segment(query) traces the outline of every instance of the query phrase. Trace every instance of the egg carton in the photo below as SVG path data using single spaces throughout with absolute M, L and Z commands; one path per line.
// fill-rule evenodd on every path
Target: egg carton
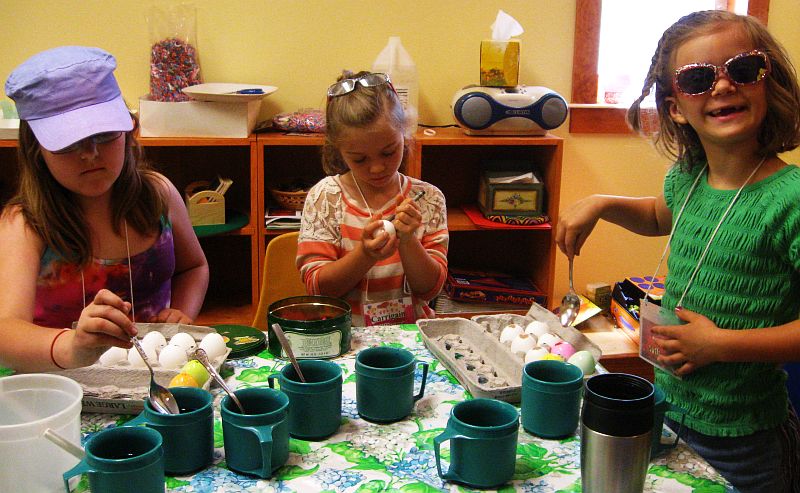
M 137 414 L 144 409 L 144 399 L 149 395 L 150 373 L 146 367 L 133 367 L 125 359 L 123 362 L 109 366 L 102 365 L 98 362 L 90 366 L 53 372 L 73 379 L 79 383 L 83 390 L 82 411 L 87 412 L 126 414 Z M 199 343 L 207 334 L 217 332 L 211 327 L 170 323 L 137 323 L 138 337 L 142 339 L 148 332 L 155 331 L 161 332 L 167 340 L 179 332 L 184 332 L 190 335 Z M 157 361 L 151 361 L 156 382 L 165 387 L 179 372 L 181 368 L 169 369 L 160 366 Z M 230 352 L 230 348 L 226 348 L 225 356 L 210 362 L 218 371 Z M 212 381 L 210 377 L 202 387 L 208 391 Z
M 521 402 L 521 386 L 524 363 L 523 357 L 511 352 L 510 347 L 500 342 L 500 334 L 506 326 L 515 323 L 524 327 L 532 321 L 537 320 L 547 324 L 549 331 L 573 345 L 576 350 L 584 350 L 590 352 L 597 363 L 602 355 L 601 349 L 573 327 L 562 327 L 556 315 L 535 303 L 526 315 L 506 314 L 483 315 L 475 316 L 470 319 L 460 318 L 422 319 L 416 322 L 426 346 L 474 397 L 492 398 L 514 403 Z M 599 362 L 595 368 L 595 373 L 605 373 Z

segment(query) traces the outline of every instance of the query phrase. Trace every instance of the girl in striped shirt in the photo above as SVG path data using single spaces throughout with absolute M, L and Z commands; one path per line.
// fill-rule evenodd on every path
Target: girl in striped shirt
M 441 291 L 447 272 L 448 233 L 445 199 L 439 188 L 401 173 L 412 149 L 411 129 L 398 96 L 386 74 L 362 72 L 354 75 L 346 73 L 328 89 L 326 112 L 326 136 L 323 148 L 323 168 L 327 176 L 309 191 L 304 207 L 298 247 L 297 263 L 309 293 L 342 298 L 351 305 L 353 325 L 362 326 L 413 323 L 416 319 L 433 317 L 434 313 L 427 303 Z M 391 227 L 384 224 L 383 219 L 391 221 Z

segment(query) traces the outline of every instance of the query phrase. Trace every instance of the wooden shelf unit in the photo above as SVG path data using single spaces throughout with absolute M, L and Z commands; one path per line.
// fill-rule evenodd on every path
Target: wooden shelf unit
M 406 171 L 408 175 L 429 182 L 441 189 L 447 199 L 450 237 L 449 265 L 465 268 L 499 270 L 531 277 L 536 285 L 548 295 L 548 305 L 554 306 L 553 293 L 556 251 L 554 244 L 554 222 L 558 215 L 563 147 L 562 138 L 549 135 L 542 137 L 514 136 L 468 136 L 459 128 L 437 129 L 435 135 L 427 136 L 419 131 Z M 551 226 L 535 230 L 507 228 L 497 229 L 483 229 L 476 226 L 461 209 L 461 205 L 476 204 L 480 177 L 486 161 L 498 160 L 526 162 L 538 173 L 545 186 L 546 213 L 551 217 Z M 320 155 L 323 139 L 322 135 L 294 136 L 278 134 L 259 134 L 257 139 L 259 170 L 258 182 L 264 192 L 259 195 L 259 217 L 263 218 L 269 198 L 269 188 L 281 183 L 299 179 L 314 183 L 324 176 L 321 168 Z M 271 238 L 284 231 L 268 230 L 259 222 L 260 259 L 263 263 L 263 253 Z M 523 314 L 528 310 L 515 311 Z
M 539 137 L 517 136 L 468 136 L 459 128 L 442 128 L 431 137 L 418 132 L 406 174 L 429 182 L 441 189 L 447 199 L 450 236 L 449 265 L 465 268 L 499 270 L 531 277 L 538 287 L 547 294 L 549 308 L 553 307 L 555 259 L 554 224 L 558 216 L 563 139 L 550 135 Z M 200 238 L 211 268 L 211 282 L 203 311 L 198 320 L 212 324 L 212 318 L 230 323 L 251 324 L 260 289 L 264 255 L 268 241 L 287 230 L 266 230 L 263 217 L 270 202 L 269 188 L 300 179 L 314 184 L 323 177 L 320 155 L 323 139 L 321 134 L 295 135 L 263 133 L 240 139 L 220 138 L 140 138 L 146 157 L 156 169 L 172 180 L 180 191 L 192 181 L 214 179 L 218 174 L 233 180 L 233 185 L 226 195 L 227 206 L 249 215 L 248 225 L 224 235 Z M 551 227 L 533 230 L 513 229 L 482 229 L 474 225 L 460 206 L 476 203 L 480 176 L 486 162 L 499 159 L 530 163 L 545 184 L 545 209 L 551 220 Z M 0 200 L 6 201 L 16 183 L 16 140 L 0 140 Z

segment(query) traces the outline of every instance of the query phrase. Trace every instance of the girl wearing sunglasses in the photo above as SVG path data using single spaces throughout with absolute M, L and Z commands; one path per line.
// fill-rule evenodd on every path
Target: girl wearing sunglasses
M 344 298 L 352 307 L 352 324 L 360 326 L 412 323 L 417 319 L 435 316 L 427 303 L 438 294 L 446 278 L 448 241 L 445 200 L 441 191 L 432 185 L 401 173 L 412 149 L 412 132 L 400 101 L 387 74 L 361 72 L 354 75 L 347 73 L 327 89 L 326 136 L 323 148 L 323 169 L 328 176 L 316 184 L 308 193 L 304 207 L 299 239 L 297 262 L 309 293 Z
M 793 68 L 783 48 L 757 20 L 723 11 L 705 11 L 686 15 L 665 31 L 659 42 L 640 97 L 627 112 L 631 128 L 644 134 L 640 102 L 654 89 L 660 128 L 654 142 L 676 162 L 666 174 L 663 194 L 657 197 L 627 197 L 595 195 L 579 201 L 561 215 L 556 236 L 559 247 L 569 258 L 577 254 L 600 218 L 646 236 L 667 235 L 669 253 L 663 309 L 674 317 L 642 317 L 642 324 L 651 323 L 660 362 L 678 376 L 656 367 L 656 384 L 666 392 L 668 402 L 687 411 L 681 436 L 741 492 L 786 492 L 800 489 L 800 424 L 788 400 L 782 363 L 800 359 L 800 167 L 783 162 L 776 154 L 796 148 L 800 142 L 800 91 Z M 679 414 L 669 413 L 667 423 L 675 429 Z
M 208 282 L 208 265 L 193 230 L 181 195 L 165 177 L 148 168 L 141 159 L 141 150 L 134 138 L 135 122 L 126 106 L 113 73 L 117 65 L 114 56 L 96 47 L 67 46 L 44 51 L 25 61 L 11 73 L 5 85 L 6 94 L 15 101 L 21 120 L 19 132 L 19 189 L 0 215 L 0 283 L 4 288 L 0 304 L 0 364 L 18 371 L 49 371 L 91 365 L 111 346 L 131 348 L 130 337 L 138 333 L 133 322 L 191 322 L 200 310 Z

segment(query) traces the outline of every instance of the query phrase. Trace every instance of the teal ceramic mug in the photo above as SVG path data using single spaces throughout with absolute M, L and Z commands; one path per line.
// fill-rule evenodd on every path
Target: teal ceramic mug
M 192 387 L 174 387 L 170 389 L 180 409 L 180 414 L 164 414 L 154 409 L 146 398 L 143 412 L 124 426 L 144 425 L 159 432 L 162 436 L 165 462 L 165 472 L 170 475 L 183 475 L 195 472 L 212 464 L 214 451 L 212 395 L 204 389 Z
M 579 367 L 562 361 L 552 360 L 538 360 L 525 365 L 523 370 L 521 411 L 523 428 L 530 433 L 543 438 L 560 438 L 573 434 L 578 427 L 583 383 L 583 372 Z
M 337 431 L 341 422 L 342 400 L 342 370 L 335 362 L 320 360 L 301 360 L 297 362 L 305 379 L 303 383 L 292 365 L 287 365 L 279 372 L 268 377 L 269 386 L 274 389 L 276 379 L 281 389 L 289 398 L 288 428 L 290 436 L 305 440 L 320 440 L 330 436 Z
M 428 369 L 428 362 L 417 362 L 413 354 L 405 349 L 388 346 L 377 346 L 364 349 L 357 354 L 355 363 L 357 411 L 363 419 L 374 422 L 385 423 L 401 420 L 411 413 L 415 402 L 423 396 Z M 422 366 L 423 373 L 419 392 L 414 395 L 415 370 L 418 364 Z
M 651 449 L 651 459 L 666 452 L 676 446 L 679 440 L 679 436 L 684 424 L 685 414 L 684 410 L 667 402 L 664 391 L 654 384 L 654 414 L 652 438 Z M 681 418 L 679 423 L 679 427 L 673 440 L 667 442 L 662 441 L 664 420 L 665 414 L 671 411 L 680 413 Z
M 66 491 L 70 492 L 69 479 L 80 474 L 87 474 L 90 490 L 96 492 L 135 493 L 164 493 L 165 487 L 164 454 L 162 446 L 162 436 L 155 430 L 145 427 L 131 427 L 126 426 L 105 429 L 92 436 L 85 445 L 85 458 L 77 465 L 63 474 Z
M 286 462 L 289 452 L 288 415 L 289 399 L 285 393 L 271 388 L 248 388 L 235 391 L 235 395 L 240 401 L 246 413 L 242 414 L 229 396 L 224 397 L 220 406 L 226 462 L 230 469 L 237 472 L 265 478 L 271 477 L 274 472 Z
M 504 484 L 512 478 L 515 468 L 519 421 L 519 414 L 514 406 L 499 400 L 479 398 L 458 403 L 452 410 L 445 431 L 433 439 L 438 474 L 444 480 L 462 483 L 475 488 L 486 488 Z M 449 468 L 446 472 L 442 472 L 441 444 L 450 440 L 450 453 Z

